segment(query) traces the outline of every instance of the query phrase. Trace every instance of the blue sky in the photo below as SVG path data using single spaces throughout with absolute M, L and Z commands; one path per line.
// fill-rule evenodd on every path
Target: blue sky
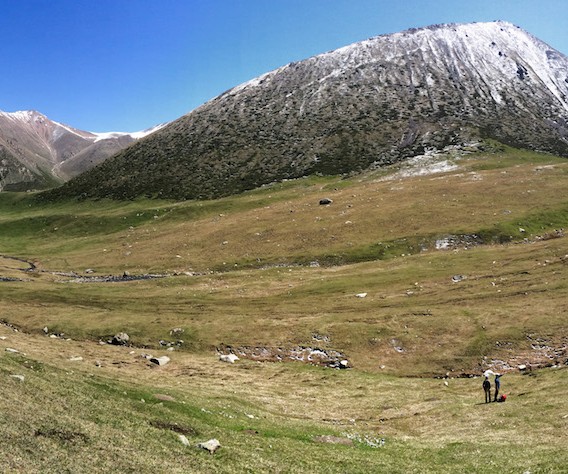
M 374 36 L 437 23 L 507 20 L 518 25 L 568 55 L 568 0 L 0 0 L 1 61 L 0 86 L 0 110 L 9 111 L 35 109 L 53 119 L 84 130 L 97 131 L 138 131 L 177 118 L 231 87 L 292 61 L 299 60 Z

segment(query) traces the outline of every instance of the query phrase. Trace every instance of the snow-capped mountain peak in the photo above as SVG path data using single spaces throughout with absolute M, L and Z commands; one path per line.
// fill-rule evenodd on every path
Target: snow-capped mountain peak
M 7 112 L 0 111 L 0 151 L 3 151 L 3 161 L 0 165 L 0 191 L 4 189 L 23 189 L 44 187 L 53 180 L 65 180 L 82 172 L 103 161 L 135 141 L 146 136 L 164 126 L 164 124 L 139 132 L 129 133 L 119 132 L 95 133 L 80 130 L 53 120 L 34 110 Z M 54 178 L 45 178 L 50 175 Z

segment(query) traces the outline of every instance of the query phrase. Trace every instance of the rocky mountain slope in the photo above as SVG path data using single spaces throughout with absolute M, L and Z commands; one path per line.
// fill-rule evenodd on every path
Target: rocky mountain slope
M 12 113 L 0 112 L 0 190 L 20 190 L 44 188 L 68 179 L 98 164 L 153 130 L 131 134 L 118 132 L 114 133 L 94 133 L 79 130 L 51 120 L 41 113 L 34 111 L 21 111 Z
M 315 173 L 331 174 L 356 172 L 369 167 L 393 163 L 425 151 L 484 138 L 492 138 L 509 144 L 568 156 L 568 58 L 518 27 L 506 22 L 440 25 L 377 37 L 299 62 L 289 64 L 227 91 L 149 137 L 120 152 L 115 158 L 69 182 L 49 196 L 113 197 L 119 199 L 147 195 L 179 199 L 217 197 L 253 188 L 268 182 Z

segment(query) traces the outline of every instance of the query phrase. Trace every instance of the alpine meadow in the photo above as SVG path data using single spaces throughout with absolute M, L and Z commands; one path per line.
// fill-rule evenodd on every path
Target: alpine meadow
M 568 322 L 568 57 L 515 25 L 498 20 L 490 23 L 444 24 L 379 36 L 276 69 L 226 92 L 172 122 L 137 133 L 92 134 L 54 121 L 37 112 L 0 113 L 0 460 L 1 472 L 344 473 L 411 473 L 468 472 L 563 473 L 568 465 Z M 482 386 L 485 374 L 490 375 L 492 401 L 486 403 Z M 500 404 L 493 376 L 501 374 Z

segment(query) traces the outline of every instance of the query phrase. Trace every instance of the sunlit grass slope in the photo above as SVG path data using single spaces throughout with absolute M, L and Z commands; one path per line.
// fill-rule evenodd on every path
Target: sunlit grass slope
M 245 360 L 233 365 L 212 362 L 211 357 L 175 353 L 169 366 L 151 367 L 138 350 L 25 335 L 0 327 L 0 334 L 7 339 L 0 341 L 0 410 L 2 414 L 0 454 L 3 472 L 186 472 L 287 472 L 365 473 L 370 472 L 416 473 L 441 472 L 531 472 L 562 473 L 568 459 L 565 451 L 567 369 L 549 369 L 528 375 L 510 374 L 503 377 L 503 391 L 509 395 L 506 403 L 484 404 L 480 379 L 447 379 L 402 378 L 359 371 L 341 371 L 294 364 L 261 364 Z M 197 443 L 216 437 L 222 446 L 214 456 L 197 448 Z M 3 352 L 6 345 L 19 348 L 26 355 Z M 346 444 L 320 443 L 321 437 L 341 442 Z M 184 434 L 190 446 L 181 443 L 179 434 Z M 69 361 L 80 354 L 84 360 Z M 24 375 L 24 382 L 12 375 Z
M 0 194 L 0 253 L 33 261 L 38 271 L 23 274 L 17 267 L 23 262 L 3 259 L 3 274 L 26 281 L 2 282 L 1 317 L 32 332 L 47 326 L 77 338 L 96 339 L 126 330 L 135 344 L 154 346 L 174 327 L 184 328 L 184 349 L 204 352 L 221 345 L 264 346 L 314 345 L 313 334 L 324 336 L 317 345 L 341 351 L 359 368 L 413 374 L 468 372 L 481 369 L 488 358 L 506 358 L 531 350 L 531 334 L 559 345 L 566 336 L 567 266 L 567 241 L 558 230 L 568 224 L 568 200 L 565 193 L 568 162 L 546 155 L 510 150 L 504 153 L 446 158 L 449 171 L 419 176 L 399 168 L 348 178 L 310 178 L 278 184 L 230 198 L 201 202 L 136 201 L 124 203 L 105 201 L 41 204 L 29 195 Z M 69 284 L 71 277 L 50 272 L 83 272 L 88 268 L 96 275 L 155 273 L 173 275 L 164 279 L 109 283 Z M 450 236 L 466 239 L 454 249 L 437 250 L 435 244 Z M 332 199 L 332 205 L 319 205 L 320 198 Z
M 566 472 L 566 346 L 568 339 L 568 238 L 561 229 L 568 227 L 568 161 L 513 149 L 500 153 L 440 157 L 435 173 L 418 174 L 419 168 L 401 166 L 350 177 L 314 177 L 281 183 L 221 200 L 176 202 L 152 200 L 43 203 L 31 194 L 0 194 L 0 454 L 3 472 L 483 472 Z M 232 366 L 217 362 L 216 347 L 309 348 L 340 351 L 353 368 L 343 371 L 294 363 L 260 363 L 245 359 Z M 507 367 L 502 390 L 510 396 L 505 404 L 484 405 L 480 379 L 453 377 L 482 373 L 487 367 Z M 108 282 L 76 282 L 76 276 L 125 275 L 159 274 L 162 278 Z M 131 348 L 98 344 L 120 331 L 130 334 Z M 195 448 L 197 443 L 216 437 L 223 446 L 214 456 Z M 172 360 L 164 367 L 152 366 L 141 353 L 168 354 Z M 533 363 L 557 367 L 520 374 L 516 366 Z M 325 434 L 354 442 L 350 445 L 317 442 Z M 174 351 L 165 352 L 158 342 L 182 339 Z M 186 435 L 191 446 L 181 444 L 178 434 Z M 174 327 L 184 331 L 177 337 L 170 334 Z M 322 198 L 332 199 L 331 205 L 319 205 Z

